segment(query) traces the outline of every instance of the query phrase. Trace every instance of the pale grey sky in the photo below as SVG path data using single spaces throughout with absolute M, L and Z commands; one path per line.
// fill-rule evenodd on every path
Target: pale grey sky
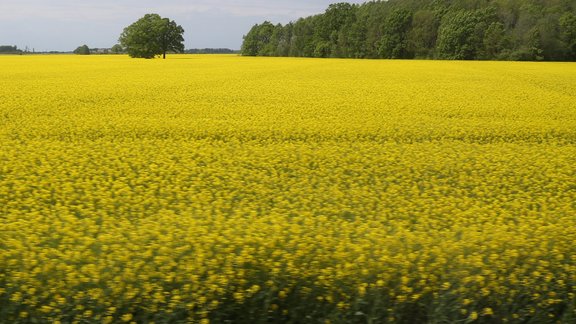
M 184 35 L 186 48 L 226 48 L 239 49 L 242 42 L 242 38 L 254 24 L 268 20 L 274 23 L 286 23 L 301 17 L 324 12 L 330 3 L 343 2 L 338 0 L 182 0 L 6 0 L 0 0 L 0 45 L 16 45 L 23 50 L 27 45 L 30 50 L 43 51 L 70 51 L 83 44 L 87 44 L 91 48 L 113 46 L 124 28 L 147 13 L 156 13 L 174 20 L 186 30 Z M 350 0 L 349 3 L 361 3 L 365 0 Z

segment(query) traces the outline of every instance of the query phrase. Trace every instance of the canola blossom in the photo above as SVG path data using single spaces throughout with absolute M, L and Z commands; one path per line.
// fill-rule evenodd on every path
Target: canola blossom
M 217 323 L 229 321 L 236 323 L 414 323 L 437 322 L 484 323 L 571 323 L 576 318 L 576 63 L 539 63 L 253 58 L 224 55 L 174 55 L 165 60 L 136 60 L 121 56 L 62 56 L 0 56 L 0 317 L 2 323 Z

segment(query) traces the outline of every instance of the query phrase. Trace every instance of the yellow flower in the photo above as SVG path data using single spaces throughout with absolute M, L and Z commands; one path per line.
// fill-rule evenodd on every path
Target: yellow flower
M 129 314 L 125 314 L 121 316 L 121 320 L 125 322 L 130 322 L 132 320 L 133 316 L 132 314 L 128 313 Z
M 243 302 L 245 298 L 244 294 L 241 292 L 235 292 L 234 295 L 234 299 L 238 302 Z
M 47 305 L 43 305 L 40 309 L 41 312 L 45 313 L 49 313 L 53 311 L 53 308 L 52 307 Z
M 113 322 L 114 320 L 115 319 L 111 316 L 107 316 L 105 317 L 104 317 L 102 322 L 104 323 L 102 324 L 109 324 Z
M 492 309 L 493 308 L 484 308 L 482 312 L 482 315 L 485 316 L 493 315 L 494 313 Z

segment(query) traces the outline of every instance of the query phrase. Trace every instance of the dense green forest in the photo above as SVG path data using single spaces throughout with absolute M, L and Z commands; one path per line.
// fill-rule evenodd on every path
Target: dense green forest
M 445 59 L 482 60 L 519 60 L 576 61 L 576 0 L 390 0 L 386 1 L 371 1 L 360 5 L 341 3 L 331 4 L 324 13 L 299 19 L 286 25 L 276 24 L 266 21 L 253 27 L 244 37 L 241 51 L 242 55 L 253 56 L 336 57 L 346 58 Z

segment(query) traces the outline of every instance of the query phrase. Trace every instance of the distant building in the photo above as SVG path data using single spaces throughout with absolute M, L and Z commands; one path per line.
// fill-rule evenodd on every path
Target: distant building
M 111 49 L 109 48 L 92 48 L 91 50 L 90 48 L 90 53 L 93 54 L 109 54 Z

